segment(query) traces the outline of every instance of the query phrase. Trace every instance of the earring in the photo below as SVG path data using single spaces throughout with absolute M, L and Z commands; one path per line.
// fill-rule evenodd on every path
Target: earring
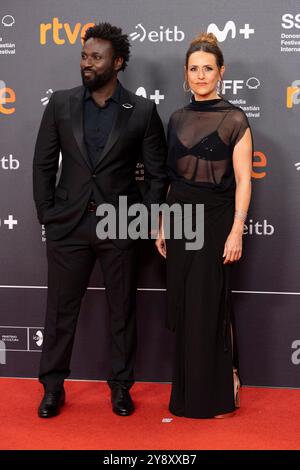
M 188 88 L 186 81 L 186 79 L 183 83 L 183 88 L 184 92 L 190 92 L 191 90 L 192 89 Z
M 220 80 L 219 79 L 217 83 L 216 90 L 217 94 L 221 94 L 222 92 L 222 81 Z

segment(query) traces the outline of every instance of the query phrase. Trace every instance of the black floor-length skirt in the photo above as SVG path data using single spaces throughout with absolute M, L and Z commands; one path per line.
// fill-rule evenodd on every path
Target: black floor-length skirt
M 193 188 L 186 185 L 172 184 L 168 195 L 167 202 L 169 206 L 177 202 L 183 210 L 184 204 L 192 204 L 195 213 L 196 204 L 204 204 L 204 246 L 197 250 L 186 250 L 187 240 L 184 236 L 180 239 L 175 239 L 172 235 L 175 217 L 171 217 L 171 236 L 167 240 L 167 286 L 168 308 L 168 326 L 176 334 L 172 387 L 169 409 L 174 415 L 195 418 L 208 418 L 235 411 L 233 385 L 233 366 L 236 362 L 233 352 L 231 329 L 233 321 L 230 282 L 232 264 L 223 264 L 224 258 L 222 258 L 225 242 L 232 226 L 234 214 L 234 191 L 219 193 L 202 188 Z

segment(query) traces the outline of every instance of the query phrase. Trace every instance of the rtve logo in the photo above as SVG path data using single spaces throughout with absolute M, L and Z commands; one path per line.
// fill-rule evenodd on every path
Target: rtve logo
M 12 105 L 14 105 L 16 101 L 16 95 L 15 91 L 11 88 L 6 86 L 5 81 L 4 83 L 1 79 L 0 81 L 0 114 L 2 114 L 9 115 L 14 113 L 16 108 Z
M 231 38 L 233 39 L 236 37 L 237 29 L 236 25 L 234 21 L 230 20 L 225 25 L 223 29 L 219 29 L 219 27 L 214 23 L 209 24 L 207 31 L 209 33 L 213 33 L 217 38 L 219 42 L 221 42 L 225 41 L 229 33 L 231 33 Z M 250 34 L 254 34 L 255 31 L 252 27 L 251 29 L 248 23 L 238 30 L 239 34 L 243 36 L 245 40 L 250 38 Z
M 295 105 L 300 103 L 300 80 L 296 80 L 292 82 L 291 86 L 287 87 L 286 102 L 287 109 L 288 108 L 292 108 L 294 104 Z
M 63 45 L 67 42 L 73 46 L 79 38 L 80 39 L 84 36 L 87 29 L 95 25 L 94 21 L 86 24 L 76 23 L 74 27 L 72 28 L 69 23 L 60 23 L 58 17 L 54 17 L 52 20 L 52 23 L 44 23 L 40 24 L 40 44 L 43 45 L 47 44 L 47 42 L 52 40 L 55 44 L 59 45 Z

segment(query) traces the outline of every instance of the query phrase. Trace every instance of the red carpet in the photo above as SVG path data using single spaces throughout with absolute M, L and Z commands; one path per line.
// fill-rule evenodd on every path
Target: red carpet
M 37 407 L 42 396 L 41 385 L 35 380 L 13 379 L 0 379 L 1 407 L 0 448 L 8 450 L 51 449 L 63 450 L 84 449 L 122 450 L 129 449 L 155 449 L 159 450 L 198 449 L 256 449 L 260 450 L 273 449 L 300 449 L 300 392 L 296 390 L 243 388 L 241 395 L 241 408 L 234 417 L 223 420 L 219 419 L 199 420 L 172 417 L 167 408 L 170 385 L 147 383 L 137 383 L 132 390 L 132 396 L 136 404 L 136 411 L 131 417 L 118 417 L 111 412 L 109 389 L 105 383 L 93 382 L 66 382 L 67 402 L 60 415 L 49 420 L 37 418 Z M 172 422 L 161 422 L 165 418 L 173 418 Z

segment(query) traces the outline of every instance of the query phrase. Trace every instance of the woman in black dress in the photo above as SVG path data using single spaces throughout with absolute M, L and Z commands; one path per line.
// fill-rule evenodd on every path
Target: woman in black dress
M 235 354 L 230 282 L 232 264 L 241 258 L 243 229 L 251 197 L 252 137 L 247 117 L 242 110 L 218 95 L 225 69 L 223 55 L 213 34 L 201 33 L 191 44 L 186 54 L 185 75 L 185 89 L 192 92 L 191 103 L 172 114 L 168 128 L 168 169 L 171 182 L 167 198 L 168 206 L 178 203 L 184 212 L 184 204 L 191 204 L 194 212 L 197 204 L 204 204 L 204 246 L 197 250 L 186 250 L 186 238 L 177 239 L 172 236 L 172 226 L 175 217 L 171 218 L 171 236 L 165 240 L 163 223 L 156 244 L 159 251 L 167 260 L 168 325 L 176 334 L 172 389 L 169 408 L 174 415 L 195 418 L 229 417 L 239 405 L 239 381 Z

